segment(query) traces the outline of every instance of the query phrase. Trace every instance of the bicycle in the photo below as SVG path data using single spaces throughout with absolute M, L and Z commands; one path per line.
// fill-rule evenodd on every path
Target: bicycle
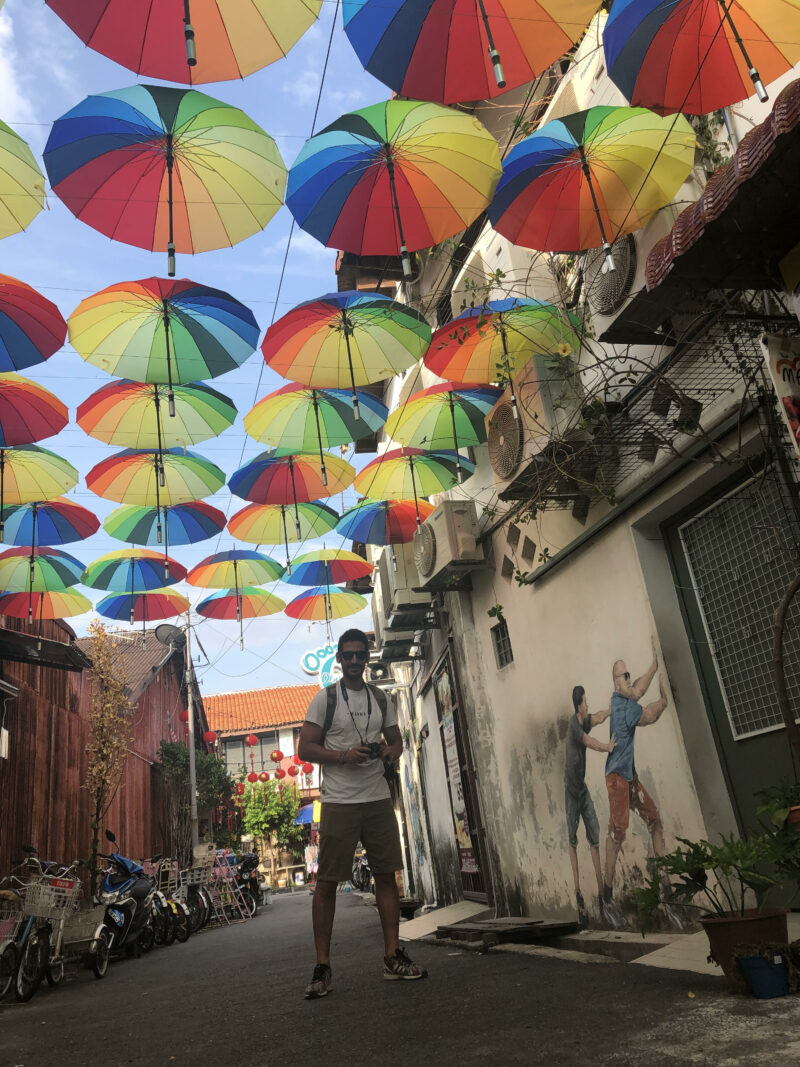
M 355 889 L 361 892 L 369 892 L 372 887 L 372 873 L 365 850 L 362 848 L 355 853 L 350 882 Z

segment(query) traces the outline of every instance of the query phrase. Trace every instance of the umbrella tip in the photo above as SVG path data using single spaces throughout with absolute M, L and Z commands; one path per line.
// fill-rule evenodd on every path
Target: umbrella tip
M 494 70 L 495 77 L 498 88 L 504 89 L 506 85 L 506 80 L 499 52 L 496 48 L 489 49 L 489 54 Z
M 753 84 L 759 101 L 763 103 L 767 102 L 769 99 L 769 95 L 761 79 L 758 71 L 755 67 L 751 67 L 748 72 Z
M 605 259 L 602 270 L 603 274 L 616 271 L 616 265 L 613 256 L 611 246 L 608 242 L 603 242 L 603 248 Z
M 168 268 L 167 272 L 169 277 L 171 278 L 175 277 L 176 269 L 176 259 L 175 246 L 173 242 L 169 242 L 167 248 L 167 260 Z

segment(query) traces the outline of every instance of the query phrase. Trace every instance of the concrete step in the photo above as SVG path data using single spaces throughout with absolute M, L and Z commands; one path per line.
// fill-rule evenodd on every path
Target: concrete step
M 583 929 L 576 933 L 559 937 L 555 943 L 555 947 L 573 952 L 584 952 L 596 955 L 606 955 L 623 962 L 629 962 L 657 950 L 685 939 L 687 934 L 653 933 L 643 936 L 639 933 L 620 931 L 592 930 Z

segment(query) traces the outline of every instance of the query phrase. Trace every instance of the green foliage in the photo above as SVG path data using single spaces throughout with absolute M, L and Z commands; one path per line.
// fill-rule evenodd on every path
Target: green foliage
M 794 886 L 796 895 L 800 890 L 800 824 L 787 822 L 790 809 L 800 805 L 800 784 L 784 780 L 782 783 L 757 792 L 756 796 L 761 801 L 756 814 L 767 817 L 762 823 L 768 855 L 777 872 L 788 883 Z
M 500 623 L 505 621 L 502 604 L 497 603 L 487 610 L 487 615 L 491 618 L 496 618 Z
M 724 119 L 721 111 L 716 111 L 706 115 L 695 116 L 692 121 L 695 130 L 704 168 L 710 175 L 728 162 L 731 157 L 724 150 L 723 145 L 719 138 L 719 134 L 724 125 Z
M 195 761 L 197 784 L 197 802 L 200 807 L 218 807 L 224 804 L 231 798 L 233 790 L 233 782 L 224 762 L 215 756 L 200 750 L 195 751 Z M 158 769 L 167 785 L 177 790 L 184 790 L 188 801 L 189 777 L 189 757 L 188 746 L 181 742 L 170 742 L 161 740 Z
M 757 815 L 767 815 L 770 823 L 775 827 L 780 828 L 784 827 L 791 808 L 800 805 L 800 783 L 795 783 L 784 780 L 779 784 L 759 791 L 755 794 L 760 803 L 756 811 Z
M 272 779 L 268 783 L 248 785 L 243 799 L 242 816 L 242 830 L 252 836 L 275 840 L 279 847 L 290 849 L 300 843 L 303 832 L 302 827 L 295 825 L 294 821 L 300 806 L 299 796 L 294 788 L 283 785 Z

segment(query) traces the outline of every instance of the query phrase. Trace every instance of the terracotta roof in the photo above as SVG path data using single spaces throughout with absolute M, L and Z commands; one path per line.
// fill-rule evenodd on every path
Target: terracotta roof
M 122 657 L 125 685 L 135 701 L 159 673 L 159 669 L 177 651 L 157 641 L 153 631 L 145 631 L 145 648 L 142 647 L 142 630 L 134 630 L 111 633 L 117 644 L 117 652 Z M 91 656 L 91 638 L 82 638 L 76 641 L 77 645 L 87 656 Z
M 210 729 L 223 733 L 240 733 L 261 728 L 302 724 L 310 701 L 319 690 L 318 684 L 276 687 L 213 695 L 204 695 L 203 700 Z

